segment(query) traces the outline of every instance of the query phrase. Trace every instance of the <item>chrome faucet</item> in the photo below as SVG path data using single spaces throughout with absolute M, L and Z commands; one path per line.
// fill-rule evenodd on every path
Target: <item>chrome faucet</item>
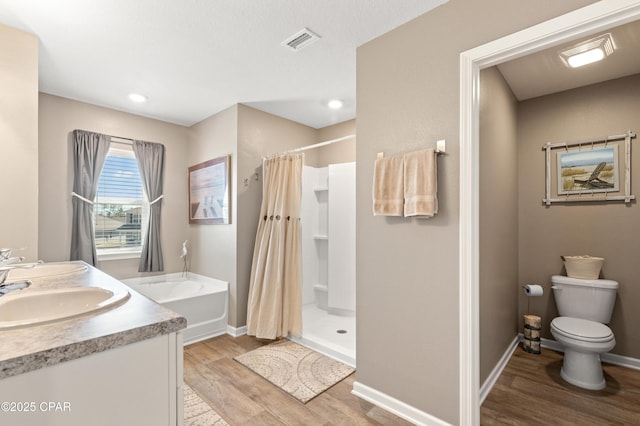
M 19 257 L 8 257 L 5 259 L 0 260 L 0 266 L 10 265 L 12 264 L 21 262 L 25 260 L 25 258 L 21 256 Z
M 22 280 L 24 281 L 19 281 L 10 283 L 0 284 L 0 297 L 3 296 L 8 293 L 13 291 L 25 289 L 31 285 L 31 281 L 29 280 Z
M 8 277 L 10 271 L 14 269 L 29 269 L 34 267 L 39 264 L 43 264 L 43 261 L 37 261 L 39 262 L 21 264 L 13 262 L 10 264 L 2 264 L 0 261 L 0 297 L 12 291 L 25 289 L 31 285 L 31 280 L 23 280 L 12 282 L 7 283 L 6 281 Z
M 4 248 L 0 248 L 0 266 L 13 264 L 24 261 L 25 258 L 21 256 L 17 257 L 11 257 L 13 251 L 18 250 L 24 250 L 22 249 Z

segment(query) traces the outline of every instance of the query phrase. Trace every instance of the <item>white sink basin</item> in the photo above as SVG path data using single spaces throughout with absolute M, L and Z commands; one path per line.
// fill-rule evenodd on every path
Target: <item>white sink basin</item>
M 0 330 L 7 329 L 40 325 L 63 320 L 82 315 L 115 308 L 128 299 L 130 295 L 126 289 L 112 291 L 97 287 L 73 287 L 47 290 L 19 290 L 0 297 Z
M 70 263 L 46 263 L 42 264 L 38 264 L 32 268 L 17 268 L 9 271 L 7 282 L 22 280 L 69 274 L 83 272 L 88 269 L 86 265 Z

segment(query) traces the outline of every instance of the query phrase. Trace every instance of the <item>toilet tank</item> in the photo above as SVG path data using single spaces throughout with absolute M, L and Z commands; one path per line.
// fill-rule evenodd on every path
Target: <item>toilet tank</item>
M 554 275 L 551 280 L 554 297 L 558 311 L 561 316 L 565 316 L 584 319 L 606 324 L 610 322 L 611 317 L 615 301 L 618 284 L 616 281 L 600 279 L 591 280 L 566 277 L 567 276 Z

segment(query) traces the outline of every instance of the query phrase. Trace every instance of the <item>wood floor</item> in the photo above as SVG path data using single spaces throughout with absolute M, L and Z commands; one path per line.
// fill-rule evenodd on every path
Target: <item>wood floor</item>
M 231 425 L 384 425 L 403 426 L 409 423 L 351 394 L 356 372 L 306 404 L 301 403 L 237 362 L 232 358 L 268 343 L 246 336 L 236 338 L 225 335 L 184 347 L 184 379 L 211 407 Z M 603 364 L 608 387 L 601 391 L 587 391 L 566 383 L 560 376 L 562 354 L 543 348 L 541 355 L 529 354 L 518 348 L 481 407 L 481 425 L 551 425 L 555 426 L 624 425 L 640 425 L 640 371 L 608 364 Z
M 518 347 L 507 366 L 481 407 L 481 425 L 581 425 L 640 425 L 640 371 L 608 364 L 603 364 L 607 386 L 603 391 L 588 391 L 566 383 L 560 376 L 563 354 L 543 348 L 541 355 L 528 354 Z
M 225 420 L 232 425 L 326 425 L 390 425 L 397 426 L 409 425 L 411 424 L 351 394 L 356 372 L 307 403 L 303 404 L 234 360 L 233 357 L 254 349 L 267 343 L 248 336 L 234 337 L 224 335 L 185 347 L 184 352 L 184 380 L 191 387 Z

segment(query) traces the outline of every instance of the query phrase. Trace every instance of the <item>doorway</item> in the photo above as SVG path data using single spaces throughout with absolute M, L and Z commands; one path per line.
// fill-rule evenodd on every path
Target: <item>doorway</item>
M 479 228 L 479 146 L 479 98 L 480 70 L 568 41 L 632 21 L 640 18 L 640 1 L 602 1 L 503 38 L 462 53 L 460 59 L 460 247 L 459 262 L 460 279 L 459 284 L 460 304 L 460 391 L 459 400 L 460 424 L 465 425 L 479 424 Z

